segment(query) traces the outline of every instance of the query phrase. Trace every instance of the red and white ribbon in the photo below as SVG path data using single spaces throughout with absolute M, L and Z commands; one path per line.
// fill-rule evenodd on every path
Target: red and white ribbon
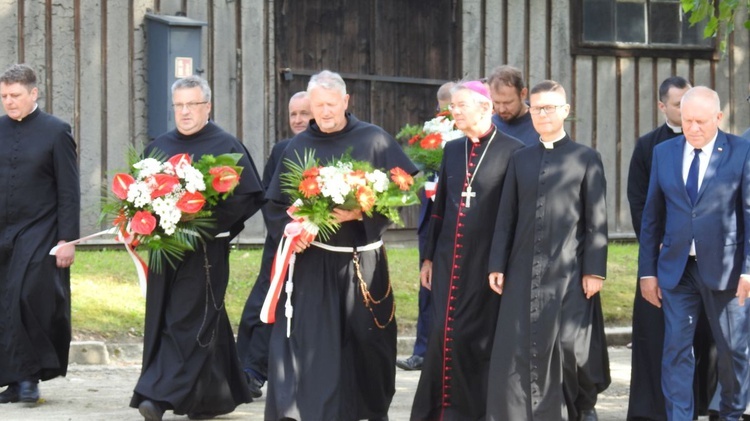
M 143 296 L 146 297 L 148 265 L 135 251 L 132 245 L 134 238 L 133 233 L 122 232 L 115 227 L 102 231 L 68 242 L 59 244 L 52 248 L 48 254 L 55 255 L 58 249 L 65 246 L 78 244 L 103 235 L 115 235 L 115 240 L 124 244 L 125 247 L 135 266 L 139 281 L 140 288 Z
M 436 193 L 437 189 L 437 182 L 435 181 L 426 181 L 424 185 L 425 193 L 426 198 L 431 199 L 434 201 L 434 197 Z
M 276 310 L 280 296 L 281 288 L 287 273 L 289 273 L 286 290 L 288 295 L 285 307 L 285 315 L 287 319 L 287 337 L 290 337 L 291 322 L 293 311 L 291 300 L 291 295 L 293 288 L 293 276 L 295 256 L 294 249 L 300 240 L 312 241 L 318 233 L 318 227 L 310 222 L 303 219 L 298 219 L 287 224 L 273 261 L 270 286 L 262 307 L 260 317 L 261 321 L 268 324 L 274 323 Z

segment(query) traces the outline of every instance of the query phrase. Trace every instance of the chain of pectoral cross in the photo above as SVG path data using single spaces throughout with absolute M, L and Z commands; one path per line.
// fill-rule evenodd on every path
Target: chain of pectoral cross
M 495 129 L 484 150 L 472 174 L 469 170 L 469 148 L 468 146 L 469 142 L 468 137 L 465 145 L 466 171 L 466 175 L 467 185 L 461 195 L 465 202 L 464 206 L 467 208 L 471 208 L 471 199 L 476 196 L 476 192 L 473 191 L 471 186 L 482 162 L 497 132 L 497 129 Z

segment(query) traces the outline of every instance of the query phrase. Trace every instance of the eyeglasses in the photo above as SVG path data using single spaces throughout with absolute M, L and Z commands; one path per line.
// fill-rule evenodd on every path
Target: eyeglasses
M 550 114 L 554 112 L 559 108 L 565 107 L 568 104 L 564 104 L 562 105 L 555 105 L 537 106 L 533 106 L 529 107 L 529 112 L 534 115 L 539 115 L 543 110 L 545 114 Z
M 207 104 L 208 102 L 209 101 L 204 101 L 202 102 L 177 103 L 172 104 L 173 109 L 176 111 L 181 111 L 186 108 L 190 111 L 194 111 L 199 105 Z

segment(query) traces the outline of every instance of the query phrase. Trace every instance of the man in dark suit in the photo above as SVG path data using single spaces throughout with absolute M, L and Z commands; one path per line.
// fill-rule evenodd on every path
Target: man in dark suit
M 743 304 L 750 291 L 750 248 L 746 243 L 750 236 L 750 204 L 750 141 L 718 130 L 722 117 L 719 98 L 715 91 L 705 87 L 694 87 L 683 96 L 681 106 L 683 135 L 664 142 L 655 148 L 648 194 L 642 222 L 640 239 L 639 268 L 641 293 L 648 302 L 664 309 L 665 331 L 664 352 L 662 362 L 662 383 L 668 420 L 690 420 L 693 416 L 694 407 L 692 389 L 684 386 L 692 383 L 695 362 L 692 351 L 692 340 L 700 308 L 705 308 L 716 344 L 718 357 L 718 378 L 721 389 L 720 419 L 737 420 L 745 410 L 750 372 L 748 368 L 749 307 Z
M 663 395 L 661 391 L 661 367 L 664 337 L 664 318 L 662 309 L 652 305 L 643 298 L 638 284 L 634 296 L 632 323 L 632 355 L 630 391 L 627 418 L 631 421 L 662 421 L 667 419 Z M 648 191 L 653 151 L 656 145 L 682 134 L 680 106 L 682 96 L 692 87 L 684 77 L 672 76 L 663 81 L 659 88 L 658 107 L 666 119 L 663 124 L 638 139 L 631 158 L 628 176 L 627 193 L 635 235 L 639 238 L 643 211 Z M 705 312 L 701 311 L 697 324 L 693 346 L 696 363 L 695 377 L 693 382 L 696 416 L 706 414 L 716 383 L 714 346 Z

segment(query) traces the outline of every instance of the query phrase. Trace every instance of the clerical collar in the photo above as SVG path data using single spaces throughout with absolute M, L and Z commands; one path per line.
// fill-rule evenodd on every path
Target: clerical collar
M 562 136 L 552 141 L 546 141 L 542 140 L 541 135 L 539 139 L 544 148 L 549 149 L 554 149 L 556 143 L 563 139 L 568 135 L 564 131 Z
M 479 136 L 476 140 L 472 138 L 467 136 L 470 141 L 475 144 L 480 143 L 490 137 L 490 135 L 493 135 L 496 129 L 494 125 L 491 125 L 489 128 L 483 135 Z
M 38 108 L 38 104 L 36 103 L 35 102 L 34 108 L 25 116 L 20 119 L 19 119 L 15 121 L 21 122 L 25 120 L 29 117 L 33 115 Z
M 670 130 L 671 129 L 675 134 L 681 134 L 683 131 L 681 127 L 682 126 L 675 126 L 671 125 L 667 120 L 666 124 Z

